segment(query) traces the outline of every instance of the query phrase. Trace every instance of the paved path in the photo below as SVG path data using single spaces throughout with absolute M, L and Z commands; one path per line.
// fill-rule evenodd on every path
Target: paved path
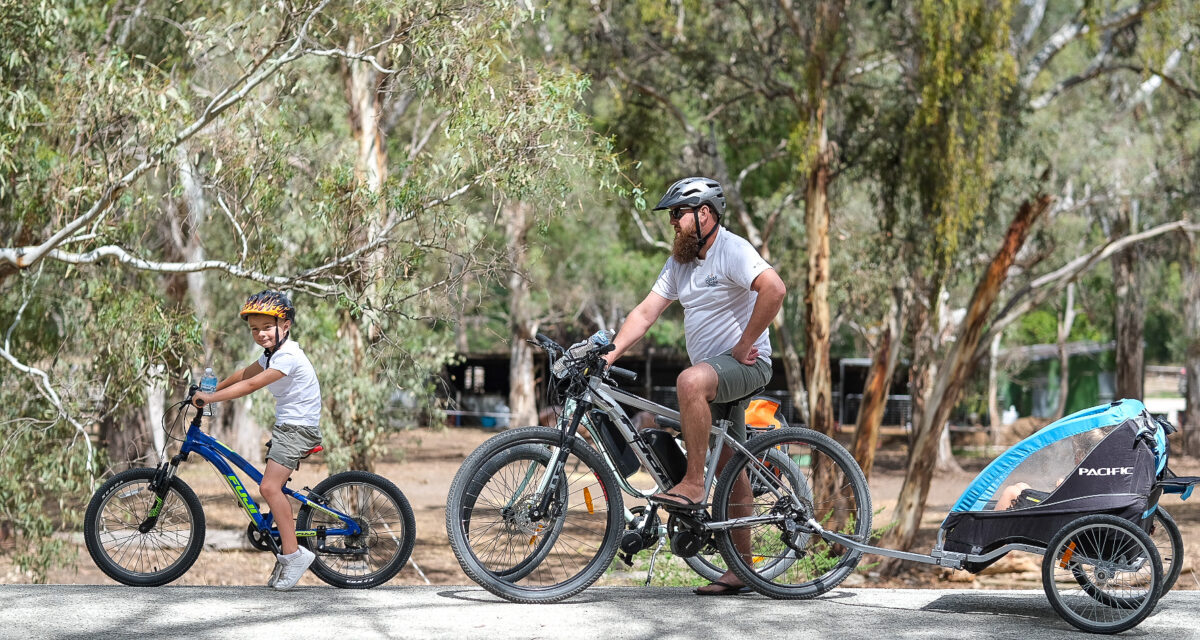
M 145 589 L 111 586 L 0 585 L 0 638 L 25 640 L 45 638 L 333 638 L 548 638 L 660 639 L 673 638 L 870 639 L 931 638 L 940 640 L 1086 638 L 1056 616 L 1041 591 L 1001 591 L 838 589 L 815 601 L 774 601 L 758 596 L 700 598 L 681 588 L 593 588 L 564 603 L 553 605 L 518 605 L 504 602 L 476 587 L 386 587 L 362 592 L 320 587 L 299 588 L 288 593 L 248 587 L 166 587 Z M 1200 639 L 1200 591 L 1174 592 L 1162 600 L 1153 615 L 1125 636 L 1175 640 Z

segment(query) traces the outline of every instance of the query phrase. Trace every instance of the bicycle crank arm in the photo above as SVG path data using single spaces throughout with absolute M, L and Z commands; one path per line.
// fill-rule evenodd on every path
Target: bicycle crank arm
M 329 555 L 340 555 L 363 556 L 368 555 L 369 550 L 365 549 L 355 549 L 333 548 L 329 548 L 323 545 L 319 545 L 314 549 L 315 551 Z

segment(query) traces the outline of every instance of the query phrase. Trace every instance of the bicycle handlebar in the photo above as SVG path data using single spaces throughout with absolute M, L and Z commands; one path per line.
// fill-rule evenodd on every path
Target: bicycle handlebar
M 624 380 L 627 382 L 632 383 L 637 381 L 637 373 L 633 371 L 615 366 L 610 366 L 607 371 L 613 376 Z

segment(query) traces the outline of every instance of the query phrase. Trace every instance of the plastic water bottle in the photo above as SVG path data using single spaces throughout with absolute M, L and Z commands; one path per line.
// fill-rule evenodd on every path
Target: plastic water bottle
M 599 330 L 585 341 L 581 341 L 572 345 L 567 351 L 568 355 L 573 358 L 578 358 L 598 348 L 603 347 L 612 342 L 613 332 L 608 330 Z
M 206 393 L 212 393 L 216 391 L 218 380 L 211 367 L 205 369 L 204 374 L 200 381 L 200 391 Z M 202 410 L 202 415 L 208 416 L 212 416 L 215 403 L 206 403 Z

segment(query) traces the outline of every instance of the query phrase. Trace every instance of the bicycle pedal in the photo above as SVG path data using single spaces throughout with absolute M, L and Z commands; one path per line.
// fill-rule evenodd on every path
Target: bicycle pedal
M 616 555 L 628 568 L 633 566 L 632 558 L 632 554 L 627 552 L 621 552 Z

